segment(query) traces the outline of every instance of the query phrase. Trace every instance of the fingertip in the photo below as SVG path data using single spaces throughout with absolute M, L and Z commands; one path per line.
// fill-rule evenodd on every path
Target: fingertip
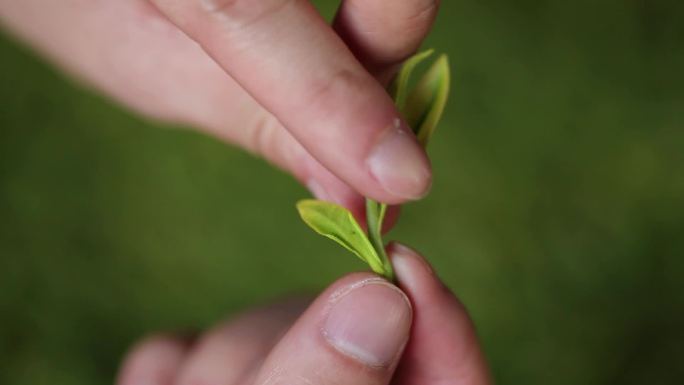
M 325 170 L 325 175 L 321 178 L 311 178 L 306 182 L 306 186 L 313 196 L 317 199 L 337 204 L 348 209 L 362 228 L 366 230 L 365 209 L 365 202 L 364 198 L 343 182 Z M 326 184 L 321 184 L 318 180 L 322 180 Z
M 391 257 L 400 288 L 409 296 L 414 309 L 414 322 L 410 342 L 406 349 L 399 369 L 397 385 L 401 385 L 418 383 L 429 385 L 447 383 L 457 377 L 462 384 L 475 385 L 491 384 L 487 363 L 481 351 L 474 326 L 465 307 L 442 282 L 425 258 L 413 249 L 398 243 L 392 243 L 388 248 L 388 253 Z
M 371 175 L 384 190 L 383 196 L 372 197 L 377 200 L 387 203 L 395 204 L 422 198 L 429 192 L 432 181 L 432 171 L 430 162 L 425 151 L 419 144 L 407 124 L 397 117 L 388 129 L 382 134 L 367 155 L 366 162 Z
M 288 300 L 258 307 L 222 322 L 205 332 L 194 345 L 191 353 L 184 362 L 177 375 L 173 385 L 224 384 L 236 384 L 249 383 L 263 358 L 302 312 L 309 302 L 305 297 L 295 297 Z
M 339 352 L 370 367 L 390 367 L 397 359 L 408 339 L 412 316 L 412 309 L 409 300 L 404 293 L 395 286 L 382 279 L 372 278 L 351 285 L 330 298 L 324 321 L 323 334 L 327 342 Z
M 334 201 L 331 195 L 317 180 L 312 178 L 306 182 L 306 187 L 316 199 L 332 202 Z
M 423 198 L 429 192 L 432 182 L 432 167 L 425 149 L 421 146 L 412 130 L 402 118 L 386 92 L 374 81 L 361 88 L 343 92 L 338 96 L 327 98 L 333 100 L 336 109 L 334 113 L 327 113 L 316 120 L 323 122 L 330 119 L 329 129 L 315 132 L 298 132 L 294 128 L 289 128 L 311 156 L 300 158 L 301 168 L 307 169 L 315 182 L 312 187 L 322 196 L 339 200 L 339 191 L 347 190 L 336 186 L 342 184 L 353 192 L 386 204 L 398 204 Z
M 414 0 L 404 1 L 382 0 L 345 0 L 342 5 L 335 20 L 334 27 L 351 47 L 356 55 L 377 75 L 388 71 L 396 62 L 401 60 L 416 50 L 428 32 L 435 19 L 440 1 L 436 0 Z
M 464 330 L 472 327 L 467 310 L 459 299 L 440 278 L 428 260 L 420 253 L 414 249 L 398 242 L 391 242 L 388 246 L 387 250 L 397 277 L 398 285 L 409 297 L 416 308 L 421 309 L 422 315 L 433 319 L 448 318 L 459 321 Z M 448 328 L 443 331 L 448 332 Z
M 162 384 L 172 383 L 174 379 L 179 366 L 185 356 L 190 345 L 189 338 L 179 336 L 164 334 L 156 334 L 148 337 L 135 345 L 126 356 L 117 380 L 117 385 L 129 385 Z
M 331 175 L 329 178 L 310 178 L 306 183 L 306 187 L 316 199 L 334 203 L 349 209 L 361 225 L 364 213 L 364 198 L 343 182 Z M 320 184 L 318 180 L 323 180 L 324 182 Z
M 411 291 L 440 288 L 444 288 L 443 284 L 436 274 L 433 268 L 423 256 L 415 250 L 407 246 L 397 242 L 391 242 L 388 246 L 388 251 L 400 285 Z
M 334 283 L 319 296 L 280 341 L 266 360 L 257 377 L 257 383 L 265 383 L 277 376 L 277 383 L 308 383 L 327 384 L 332 383 L 381 385 L 389 382 L 409 338 L 412 321 L 412 308 L 406 295 L 398 288 L 379 276 L 366 272 L 348 274 Z

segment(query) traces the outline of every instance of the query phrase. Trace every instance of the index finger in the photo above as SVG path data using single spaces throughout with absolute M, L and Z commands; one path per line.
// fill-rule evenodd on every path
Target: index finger
M 394 384 L 399 385 L 439 385 L 443 384 L 464 385 L 487 385 L 492 383 L 488 367 L 480 347 L 474 326 L 465 308 L 457 298 L 442 284 L 426 261 L 417 252 L 394 242 L 388 249 L 400 286 L 409 297 L 414 309 L 414 322 L 410 340 L 398 369 Z
M 423 196 L 430 186 L 431 173 L 428 159 L 383 88 L 362 66 L 339 37 L 325 22 L 309 2 L 301 0 L 151 0 L 168 18 L 199 44 L 229 74 L 261 104 L 273 114 L 313 156 L 332 172 L 364 195 L 386 203 L 398 203 Z

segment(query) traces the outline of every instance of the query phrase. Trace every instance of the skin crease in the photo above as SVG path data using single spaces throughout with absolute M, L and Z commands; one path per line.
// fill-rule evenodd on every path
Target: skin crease
M 0 0 L 0 22 L 5 29 L 28 43 L 74 77 L 145 116 L 177 124 L 186 124 L 262 156 L 290 173 L 305 185 L 316 184 L 319 195 L 349 207 L 358 218 L 363 216 L 363 199 L 355 190 L 378 200 L 399 204 L 407 199 L 383 188 L 368 170 L 363 158 L 384 133 L 383 120 L 394 121 L 396 113 L 383 89 L 403 59 L 415 52 L 436 17 L 436 0 L 344 0 L 331 30 L 305 1 L 263 0 L 262 5 L 270 3 L 271 15 L 250 7 L 251 0 L 225 0 L 216 4 L 218 12 L 201 8 L 200 1 L 90 0 Z M 334 291 L 375 276 L 365 273 L 347 276 L 332 285 L 291 325 L 302 306 L 287 306 L 288 311 L 264 309 L 243 316 L 275 320 L 266 325 L 254 321 L 238 327 L 233 320 L 193 341 L 173 335 L 155 335 L 137 345 L 125 361 L 119 380 L 120 385 L 171 384 L 183 377 L 194 384 L 193 365 L 229 383 L 278 384 L 282 383 L 351 384 L 358 383 L 416 385 L 489 384 L 489 379 L 474 332 L 465 310 L 425 267 L 401 272 L 401 261 L 396 265 L 401 289 L 410 302 L 413 322 L 409 337 L 403 355 L 386 367 L 369 367 L 331 347 L 320 334 L 325 305 Z M 289 60 L 265 60 L 254 66 L 232 60 L 256 47 L 267 52 L 280 35 L 299 37 L 281 48 L 281 55 L 294 55 L 296 65 L 282 68 Z M 287 88 L 278 90 L 280 98 L 269 98 L 273 82 L 264 85 L 253 78 L 276 78 L 279 71 L 296 77 L 288 86 L 311 85 L 289 93 Z M 251 32 L 236 43 L 227 32 L 233 12 L 244 11 L 249 17 L 234 20 L 242 27 L 230 31 Z M 215 368 L 236 351 L 251 352 L 252 358 L 220 370 Z M 403 265 L 427 266 L 421 257 L 408 252 Z M 322 79 L 335 75 L 334 87 L 308 77 L 313 67 Z M 338 95 L 341 112 L 324 100 L 314 104 L 314 100 Z M 314 132 L 309 125 L 323 120 L 328 131 Z M 291 12 L 298 25 L 287 24 L 292 17 L 277 19 L 278 12 Z M 271 337 L 235 339 L 238 334 Z M 261 325 L 257 333 L 248 333 L 250 325 Z M 306 366 L 315 359 L 322 360 L 317 368 Z M 402 293 L 386 284 L 385 293 Z M 344 166 L 351 160 L 358 166 Z M 185 6 L 189 12 L 177 12 Z

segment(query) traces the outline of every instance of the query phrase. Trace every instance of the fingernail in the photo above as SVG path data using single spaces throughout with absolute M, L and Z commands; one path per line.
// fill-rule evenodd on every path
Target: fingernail
M 376 367 L 388 366 L 398 359 L 408 339 L 412 316 L 412 312 L 408 298 L 396 287 L 381 279 L 370 279 L 353 285 L 339 295 L 334 297 L 323 328 L 323 333 L 328 342 L 340 352 L 357 360 L 369 366 Z
M 397 242 L 391 242 L 387 251 L 391 258 L 394 271 L 400 284 L 404 287 L 414 288 L 419 287 L 420 283 L 430 282 L 434 282 L 439 285 L 443 286 L 442 281 L 438 278 L 429 262 L 416 251 L 407 246 Z
M 367 162 L 371 172 L 385 190 L 396 196 L 406 199 L 418 199 L 426 195 L 430 188 L 431 176 L 429 161 L 417 142 L 411 136 L 410 129 L 401 120 L 397 118 L 375 146 L 368 157 Z
M 398 278 L 399 278 L 404 282 L 411 281 L 417 272 L 421 271 L 430 275 L 435 275 L 432 269 L 418 252 L 409 247 L 397 242 L 392 242 L 388 249 L 390 256 L 392 259 L 392 265 Z
M 316 180 L 310 179 L 307 183 L 306 185 L 309 190 L 315 198 L 322 200 L 330 201 L 331 200 L 330 196 L 327 192 Z

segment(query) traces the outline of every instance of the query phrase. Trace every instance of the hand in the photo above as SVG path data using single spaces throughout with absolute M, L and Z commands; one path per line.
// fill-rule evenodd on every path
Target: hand
M 189 124 L 259 154 L 291 173 L 321 198 L 338 202 L 358 212 L 362 206 L 361 194 L 386 203 L 397 203 L 421 197 L 429 187 L 431 175 L 429 161 L 403 123 L 383 87 L 392 77 L 401 61 L 415 51 L 431 26 L 437 10 L 438 0 L 344 0 L 332 26 L 327 25 L 311 4 L 303 0 L 124 0 L 111 1 L 71 0 L 54 1 L 23 0 L 0 2 L 0 19 L 5 25 L 73 73 L 98 87 L 125 104 L 147 115 L 177 123 Z
M 425 260 L 406 247 L 395 244 L 389 248 L 397 274 L 401 290 L 382 279 L 369 273 L 356 273 L 342 278 L 325 291 L 297 318 L 305 303 L 292 302 L 250 311 L 207 332 L 195 341 L 169 335 L 157 335 L 138 344 L 126 358 L 118 381 L 118 385 L 213 385 L 277 385 L 281 384 L 352 385 L 478 385 L 491 383 L 473 326 L 463 306 L 437 278 Z

